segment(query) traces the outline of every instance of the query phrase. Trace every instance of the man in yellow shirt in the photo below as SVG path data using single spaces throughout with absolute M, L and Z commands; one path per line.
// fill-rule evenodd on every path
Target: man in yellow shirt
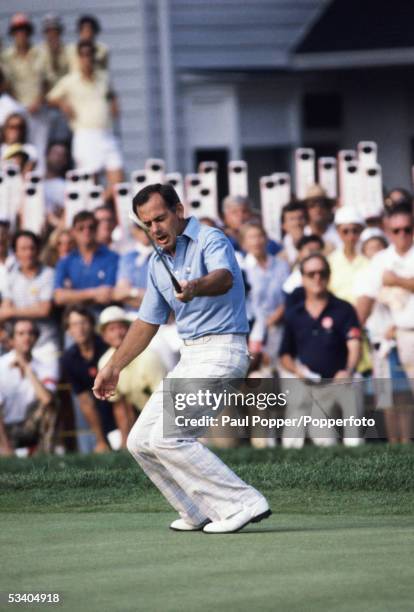
M 114 403 L 114 412 L 127 414 L 128 423 L 123 428 L 127 435 L 136 419 L 136 411 L 132 409 L 132 405 L 139 412 L 143 409 L 146 403 L 161 381 L 167 374 L 166 370 L 157 353 L 149 347 L 122 370 L 115 394 L 108 400 Z M 110 306 L 103 310 L 99 318 L 99 332 L 104 340 L 110 347 L 107 352 L 103 354 L 98 363 L 98 370 L 102 369 L 108 362 L 117 348 L 119 347 L 127 333 L 131 321 L 124 310 L 117 306 Z M 122 411 L 120 404 L 128 409 Z M 125 447 L 126 438 L 123 444 Z
M 112 119 L 118 116 L 118 105 L 116 96 L 110 84 L 107 72 L 96 70 L 94 65 L 95 47 L 91 42 L 81 42 L 77 46 L 80 65 L 80 71 L 72 72 L 61 78 L 47 95 L 48 104 L 56 106 L 62 110 L 68 118 L 73 132 L 72 153 L 76 166 L 97 174 L 105 169 L 107 174 L 108 190 L 116 183 L 122 181 L 123 177 L 121 153 L 117 142 L 112 131 Z
M 342 245 L 336 249 L 329 255 L 328 259 L 331 269 L 331 277 L 329 286 L 329 290 L 337 297 L 347 301 L 354 305 L 356 301 L 356 295 L 354 290 L 355 280 L 360 270 L 364 269 L 368 264 L 368 259 L 359 252 L 359 239 L 365 223 L 362 217 L 357 211 L 348 206 L 338 209 L 335 215 L 335 223 Z

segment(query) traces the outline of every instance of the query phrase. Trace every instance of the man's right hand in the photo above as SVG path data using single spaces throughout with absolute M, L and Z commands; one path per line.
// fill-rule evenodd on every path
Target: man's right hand
M 99 372 L 95 379 L 94 384 L 92 390 L 96 398 L 102 400 L 106 400 L 110 398 L 115 393 L 119 378 L 119 371 L 115 368 L 109 364 L 108 364 Z

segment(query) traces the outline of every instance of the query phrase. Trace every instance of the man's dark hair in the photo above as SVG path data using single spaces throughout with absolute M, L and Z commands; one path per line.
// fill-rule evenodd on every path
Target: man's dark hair
M 108 203 L 106 203 L 96 207 L 96 208 L 93 209 L 94 216 L 97 211 L 104 211 L 109 212 L 115 217 L 116 217 L 116 213 L 112 205 Z
M 65 308 L 63 317 L 64 327 L 66 329 L 68 329 L 69 323 L 69 318 L 72 313 L 75 313 L 86 318 L 93 328 L 95 325 L 95 317 L 89 309 L 84 306 L 77 304 L 69 305 Z
M 79 41 L 77 44 L 77 52 L 79 56 L 82 49 L 89 49 L 94 59 L 96 52 L 96 48 L 94 44 L 92 42 L 84 40 L 85 41 Z
M 281 223 L 283 224 L 285 220 L 285 214 L 291 212 L 302 211 L 304 214 L 306 220 L 308 216 L 308 215 L 306 206 L 303 201 L 292 201 L 282 207 L 281 219 Z
M 69 144 L 67 141 L 63 140 L 53 140 L 48 142 L 46 150 L 46 156 L 54 146 L 60 146 L 64 147 L 68 154 L 68 157 L 70 157 L 70 149 Z
M 304 235 L 298 242 L 295 248 L 299 251 L 305 246 L 310 243 L 318 242 L 321 251 L 322 250 L 324 249 L 324 242 L 322 238 L 315 234 L 311 234 L 309 235 Z
M 147 185 L 137 193 L 133 199 L 133 211 L 137 214 L 137 208 L 147 203 L 150 198 L 153 194 L 159 194 L 163 199 L 166 205 L 170 210 L 175 211 L 177 206 L 180 202 L 179 197 L 172 185 L 156 183 L 156 184 Z
M 73 218 L 72 225 L 73 229 L 78 223 L 90 220 L 94 222 L 95 227 L 97 223 L 93 213 L 91 211 L 83 210 L 79 211 Z
M 323 262 L 324 266 L 330 276 L 331 271 L 329 263 L 326 257 L 321 253 L 312 253 L 303 259 L 300 263 L 300 271 L 303 276 L 305 265 L 306 267 L 306 263 L 312 259 L 316 258 Z
M 91 26 L 95 33 L 95 36 L 99 34 L 101 30 L 101 28 L 100 24 L 98 20 L 95 16 L 89 14 L 85 14 L 81 16 L 80 16 L 77 22 L 77 28 L 78 32 L 80 31 L 83 25 L 88 24 Z
M 18 240 L 22 237 L 26 237 L 32 240 L 32 241 L 35 245 L 37 252 L 39 252 L 41 247 L 41 242 L 40 237 L 33 232 L 28 230 L 18 230 L 13 237 L 12 244 L 12 248 L 15 253 L 17 245 Z
M 14 337 L 17 324 L 23 322 L 28 322 L 32 325 L 36 339 L 37 340 L 40 335 L 40 331 L 38 326 L 34 320 L 29 318 L 17 318 L 11 320 L 7 322 L 6 327 L 6 331 L 7 335 L 11 340 Z
M 387 218 L 389 219 L 396 215 L 402 215 L 400 214 L 409 215 L 411 218 L 412 223 L 413 221 L 413 215 L 412 208 L 411 204 L 401 203 L 397 204 L 397 205 L 390 207 L 386 214 Z

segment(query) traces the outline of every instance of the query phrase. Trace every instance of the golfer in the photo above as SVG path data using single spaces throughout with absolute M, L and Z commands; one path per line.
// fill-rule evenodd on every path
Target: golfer
M 139 317 L 131 326 L 123 342 L 109 362 L 96 377 L 93 389 L 96 398 L 105 399 L 114 394 L 121 370 L 146 348 L 161 325 L 167 322 L 171 309 L 175 314 L 178 330 L 184 341 L 181 359 L 169 376 L 175 378 L 240 378 L 245 376 L 249 359 L 246 343 L 247 325 L 242 277 L 231 246 L 227 238 L 220 230 L 202 225 L 193 216 L 185 220 L 183 207 L 172 185 L 153 184 L 144 188 L 133 198 L 133 211 L 148 228 L 151 235 L 165 255 L 168 263 L 181 284 L 181 292 L 177 293 L 158 255 L 154 253 L 150 259 L 147 289 L 139 311 Z M 194 438 L 165 438 L 163 434 L 163 396 L 161 383 L 146 405 L 128 436 L 127 447 L 138 463 L 181 517 L 169 526 L 176 531 L 202 530 L 207 533 L 226 533 L 238 531 L 250 522 L 258 522 L 271 514 L 267 501 L 258 491 L 245 483 L 208 449 Z

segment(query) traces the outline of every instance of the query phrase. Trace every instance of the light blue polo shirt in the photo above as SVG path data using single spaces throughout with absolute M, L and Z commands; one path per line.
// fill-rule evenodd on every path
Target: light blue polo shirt
M 225 234 L 220 230 L 199 223 L 196 218 L 190 217 L 182 234 L 177 237 L 175 256 L 165 254 L 168 264 L 178 280 L 193 280 L 219 269 L 227 269 L 233 275 L 233 286 L 227 293 L 218 296 L 196 297 L 186 304 L 174 298 L 174 290 L 171 280 L 156 253 L 152 255 L 149 263 L 148 282 L 147 289 L 138 314 L 139 318 L 146 322 L 158 325 L 165 324 L 172 309 L 175 314 L 178 331 L 183 339 L 192 339 L 213 334 L 248 333 L 248 324 L 246 314 L 244 285 L 241 272 L 234 254 L 234 250 Z

